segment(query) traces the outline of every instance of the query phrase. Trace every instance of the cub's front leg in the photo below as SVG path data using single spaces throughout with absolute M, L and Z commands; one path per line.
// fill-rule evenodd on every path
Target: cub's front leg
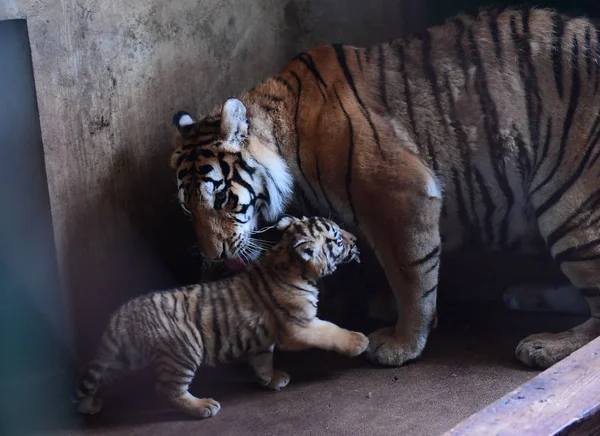
M 395 161 L 396 169 L 386 168 L 381 174 L 392 176 L 392 180 L 383 181 L 373 180 L 365 181 L 366 188 L 361 193 L 361 203 L 368 207 L 359 209 L 358 222 L 373 247 L 395 296 L 398 310 L 398 319 L 395 326 L 379 330 L 371 334 L 367 357 L 376 363 L 389 366 L 399 366 L 420 356 L 435 318 L 439 263 L 441 244 L 439 225 L 441 206 L 441 192 L 433 175 L 416 156 L 406 153 L 400 161 Z
M 314 318 L 305 325 L 291 325 L 287 327 L 286 332 L 280 339 L 278 345 L 281 349 L 288 350 L 300 350 L 310 348 L 319 348 L 324 350 L 333 351 L 350 356 L 355 356 L 363 353 L 366 349 L 369 342 L 367 337 L 361 333 L 347 330 L 340 327 L 330 322 L 322 320 L 318 318 Z
M 274 369 L 273 364 L 273 357 L 274 345 L 271 345 L 268 350 L 252 354 L 249 358 L 249 363 L 253 369 L 260 385 L 275 390 L 279 390 L 288 385 L 290 379 L 289 375 L 285 372 Z

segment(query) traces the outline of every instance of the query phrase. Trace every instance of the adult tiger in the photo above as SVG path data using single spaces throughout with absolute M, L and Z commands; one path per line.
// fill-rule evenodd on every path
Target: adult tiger
M 421 355 L 435 314 L 439 261 L 443 238 L 444 251 L 471 245 L 490 249 L 515 250 L 548 249 L 567 277 L 589 302 L 591 318 L 567 333 L 532 335 L 517 345 L 516 356 L 527 365 L 549 367 L 600 334 L 600 164 L 596 164 L 600 154 L 600 29 L 584 17 L 572 19 L 550 10 L 522 8 L 482 11 L 476 16 L 458 16 L 420 36 L 365 48 L 336 45 L 315 48 L 296 57 L 280 73 L 235 99 L 229 99 L 209 116 L 196 123 L 187 113 L 178 113 L 173 120 L 180 130 L 171 166 L 176 167 L 181 204 L 193 217 L 201 250 L 209 260 L 250 257 L 250 233 L 257 229 L 259 215 L 270 221 L 281 215 L 291 196 L 292 176 L 299 193 L 309 202 L 359 228 L 374 249 L 397 299 L 400 317 L 395 327 L 373 332 L 367 354 L 375 363 L 397 366 Z

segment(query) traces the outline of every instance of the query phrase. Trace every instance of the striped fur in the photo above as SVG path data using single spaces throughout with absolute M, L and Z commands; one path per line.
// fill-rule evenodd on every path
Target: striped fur
M 315 347 L 355 356 L 363 352 L 368 344 L 367 338 L 360 333 L 342 329 L 316 317 L 318 296 L 317 279 L 333 273 L 338 265 L 359 259 L 355 237 L 327 219 L 317 218 L 300 219 L 283 217 L 277 227 L 284 232 L 282 240 L 246 271 L 230 279 L 151 293 L 134 299 L 120 307 L 112 317 L 102 338 L 96 357 L 84 367 L 78 385 L 79 411 L 83 413 L 97 413 L 102 405 L 96 395 L 99 387 L 124 372 L 150 366 L 157 372 L 157 392 L 183 411 L 200 418 L 212 417 L 220 410 L 220 404 L 211 398 L 199 399 L 187 392 L 196 370 L 202 364 L 248 359 L 261 384 L 277 390 L 287 385 L 290 376 L 272 368 L 272 353 L 275 345 L 283 349 L 294 350 Z
M 319 47 L 299 55 L 279 73 L 235 100 L 247 110 L 238 125 L 248 126 L 246 141 L 240 147 L 256 159 L 265 154 L 274 155 L 287 165 L 264 168 L 275 182 L 286 170 L 292 174 L 298 199 L 325 214 L 329 212 L 360 231 L 375 251 L 398 302 L 399 317 L 396 326 L 372 333 L 368 356 L 377 363 L 396 366 L 418 357 L 424 348 L 435 310 L 440 251 L 467 248 L 533 252 L 547 248 L 573 285 L 580 290 L 590 306 L 591 320 L 566 333 L 533 335 L 517 346 L 517 358 L 529 365 L 547 368 L 600 334 L 600 162 L 600 28 L 586 18 L 570 18 L 550 10 L 525 8 L 487 9 L 474 16 L 458 16 L 417 36 L 366 48 L 337 45 Z M 232 116 L 219 108 L 210 116 L 189 127 L 181 128 L 173 163 L 180 177 L 186 166 L 179 162 L 192 154 L 198 168 L 233 158 L 227 150 L 230 134 L 222 127 L 236 124 L 225 121 Z M 256 228 L 238 229 L 229 226 L 218 206 L 184 187 L 182 201 L 192 214 L 205 255 L 236 256 L 226 249 L 218 253 L 210 247 L 244 237 Z M 254 177 L 249 184 L 255 192 L 270 192 L 263 177 Z M 188 133 L 207 130 L 214 125 L 214 138 L 203 142 Z M 205 159 L 202 150 L 223 150 L 221 158 Z M 202 187 L 210 185 L 197 172 L 189 178 Z M 275 206 L 266 216 L 275 216 L 281 210 Z M 261 204 L 269 212 L 269 200 Z

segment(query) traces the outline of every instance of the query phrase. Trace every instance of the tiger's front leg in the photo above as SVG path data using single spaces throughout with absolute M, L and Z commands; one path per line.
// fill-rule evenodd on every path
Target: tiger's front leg
M 396 300 L 398 309 L 398 318 L 395 326 L 375 331 L 371 334 L 366 356 L 375 363 L 388 366 L 399 366 L 419 357 L 425 346 L 429 332 L 435 320 L 439 262 L 441 247 L 439 224 L 441 208 L 441 192 L 433 176 L 416 157 L 412 165 L 404 170 L 395 172 L 394 177 L 403 178 L 388 185 L 385 190 L 380 190 L 377 194 L 379 198 L 376 203 L 370 203 L 371 210 L 367 214 L 360 216 L 361 227 L 370 241 L 383 268 Z M 366 192 L 375 198 L 375 192 Z

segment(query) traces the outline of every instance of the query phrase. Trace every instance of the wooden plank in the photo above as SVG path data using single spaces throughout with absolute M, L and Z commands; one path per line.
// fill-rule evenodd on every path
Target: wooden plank
M 559 363 L 548 369 L 499 400 L 466 419 L 445 434 L 445 436 L 482 435 L 522 436 L 579 435 L 600 435 L 600 338 L 598 338 Z

